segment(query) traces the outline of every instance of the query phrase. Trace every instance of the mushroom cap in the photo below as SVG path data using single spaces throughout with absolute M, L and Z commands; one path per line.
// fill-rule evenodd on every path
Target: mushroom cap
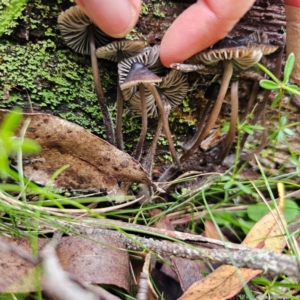
M 60 30 L 62 36 L 68 46 L 78 53 L 88 55 L 90 54 L 90 50 L 88 28 L 89 26 L 93 26 L 94 31 L 95 35 L 95 46 L 99 47 L 109 42 L 111 38 L 94 25 L 87 15 L 81 10 L 79 6 L 73 6 L 60 14 L 58 17 L 58 26 Z
M 144 48 L 143 52 L 135 56 L 122 60 L 118 65 L 119 80 L 120 86 L 124 82 L 127 76 L 131 69 L 132 64 L 136 62 L 140 62 L 151 71 L 156 74 L 160 76 L 164 76 L 166 72 L 166 68 L 162 64 L 159 58 L 159 54 L 160 46 L 156 45 L 152 47 L 148 47 Z M 129 100 L 136 92 L 137 90 L 136 86 L 133 86 L 127 89 L 122 89 L 122 93 L 125 101 Z
M 166 76 L 162 78 L 161 82 L 156 85 L 158 91 L 163 97 L 166 103 L 164 104 L 170 105 L 171 109 L 175 108 L 177 106 L 182 102 L 188 91 L 189 87 L 187 77 L 187 75 L 183 73 L 176 70 L 171 70 Z M 152 93 L 145 86 L 145 93 L 147 113 L 152 117 L 156 117 L 158 115 L 158 111 L 155 99 Z M 141 114 L 141 100 L 139 90 L 129 99 L 130 110 L 137 114 Z
M 142 41 L 141 41 L 119 40 L 121 41 L 115 41 L 99 48 L 96 51 L 96 55 L 98 58 L 107 59 L 118 63 L 117 52 L 121 50 L 123 54 L 123 58 L 127 58 L 131 56 L 135 56 L 142 52 L 145 46 L 144 42 Z
M 171 106 L 172 109 L 179 105 L 183 100 L 187 93 L 189 89 L 188 79 L 186 74 L 176 70 L 171 70 L 166 76 L 162 78 L 162 82 L 158 84 L 158 88 L 166 97 Z
M 195 55 L 190 59 L 190 63 L 197 63 L 201 62 L 207 65 L 216 66 L 221 60 L 232 60 L 234 68 L 238 70 L 240 69 L 244 70 L 249 68 L 257 63 L 261 58 L 263 54 L 259 48 L 249 48 L 245 44 L 244 38 L 239 40 L 235 39 L 231 39 L 225 38 L 216 44 L 210 49 L 199 53 Z
M 267 34 L 265 32 L 258 30 L 249 35 L 249 39 L 247 43 L 247 46 L 250 48 L 260 48 L 265 56 L 272 53 L 276 51 L 279 47 L 280 46 L 270 44 L 268 38 Z
M 222 40 L 215 44 L 212 48 L 199 53 L 193 56 L 190 60 L 191 63 L 197 63 L 201 62 L 207 65 L 216 65 L 222 60 L 232 60 L 234 68 L 238 70 L 244 70 L 249 68 L 255 64 L 261 59 L 262 55 L 270 54 L 276 51 L 279 47 L 267 43 L 268 41 L 266 34 L 262 32 L 254 32 L 253 34 L 247 37 L 236 37 L 232 39 L 226 38 Z
M 140 62 L 134 62 L 131 67 L 130 71 L 127 76 L 126 78 L 120 85 L 121 90 L 136 86 L 141 83 L 157 83 L 162 81 L 162 79 L 158 76 L 152 72 Z
M 267 35 L 264 31 L 258 30 L 249 35 L 249 38 L 252 40 L 262 43 L 268 44 L 269 42 L 268 36 Z

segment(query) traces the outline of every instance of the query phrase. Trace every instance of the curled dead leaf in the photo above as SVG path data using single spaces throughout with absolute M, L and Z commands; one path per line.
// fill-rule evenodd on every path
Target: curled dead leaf
M 23 122 L 27 119 L 31 119 L 25 137 L 34 140 L 40 144 L 42 151 L 37 155 L 24 157 L 24 175 L 40 185 L 46 185 L 53 173 L 63 166 L 70 165 L 61 174 L 57 176 L 53 182 L 53 186 L 58 188 L 81 189 L 87 189 L 91 188 L 104 189 L 107 193 L 112 195 L 125 194 L 131 183 L 136 182 L 157 187 L 151 180 L 149 175 L 138 162 L 125 152 L 119 150 L 107 142 L 89 132 L 80 126 L 49 114 L 35 113 L 23 113 Z M 0 123 L 8 111 L 6 110 L 0 110 Z

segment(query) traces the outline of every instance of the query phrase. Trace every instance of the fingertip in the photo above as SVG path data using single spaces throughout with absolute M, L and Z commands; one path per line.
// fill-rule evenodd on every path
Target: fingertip
M 235 4 L 236 0 L 224 0 L 220 1 L 208 0 L 199 0 L 183 12 L 173 23 L 166 33 L 161 43 L 160 58 L 163 64 L 168 67 L 173 63 L 182 62 L 198 52 L 210 46 L 227 35 L 227 34 L 251 6 L 254 0 L 244 0 L 243 3 Z
M 135 25 L 138 20 L 141 2 L 140 0 L 129 0 L 125 1 L 115 0 L 76 0 L 77 3 L 91 19 L 97 26 L 107 34 L 113 37 L 118 38 L 123 37 L 130 32 Z

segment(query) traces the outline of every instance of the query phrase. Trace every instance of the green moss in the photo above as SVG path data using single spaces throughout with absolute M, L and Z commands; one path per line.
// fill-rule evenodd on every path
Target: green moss
M 165 17 L 165 10 L 166 2 L 164 1 L 157 3 L 157 1 L 149 0 L 148 1 L 144 1 L 142 4 L 140 14 L 141 16 L 150 15 L 161 18 Z
M 26 4 L 27 0 L 2 0 L 0 4 L 0 17 L 1 21 L 0 26 L 0 35 L 1 37 L 3 33 L 7 33 L 11 32 L 11 28 L 15 27 L 17 24 L 16 20 L 15 22 L 14 20 L 19 17 Z
M 70 50 L 57 50 L 54 42 L 50 40 L 33 43 L 30 42 L 24 45 L 20 45 L 5 41 L 0 46 L 0 85 L 6 88 L 9 93 L 9 97 L 5 101 L 1 102 L 0 107 L 5 108 L 15 106 L 19 106 L 24 107 L 30 99 L 32 103 L 39 106 L 44 109 L 48 109 L 61 116 L 84 126 L 93 132 L 102 135 L 104 131 L 102 124 L 102 117 L 94 91 L 93 80 L 89 59 L 75 54 Z M 102 68 L 101 73 L 103 80 L 103 89 L 105 93 L 114 88 L 117 77 L 113 72 Z M 110 106 L 113 116 L 115 115 L 115 106 Z M 3 88 L 0 91 L 0 97 L 4 96 Z

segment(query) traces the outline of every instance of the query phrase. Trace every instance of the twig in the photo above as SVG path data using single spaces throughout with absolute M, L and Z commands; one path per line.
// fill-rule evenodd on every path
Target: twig
M 155 240 L 151 238 L 146 238 L 131 234 L 130 238 L 120 232 L 112 230 L 95 228 L 87 228 L 83 226 L 73 225 L 72 228 L 76 231 L 82 234 L 93 235 L 93 236 L 106 234 L 114 237 L 124 243 L 127 250 L 139 251 L 143 251 L 147 248 L 156 253 L 164 257 L 180 257 L 195 260 L 200 260 L 223 264 L 231 265 L 233 260 L 237 267 L 242 268 L 247 268 L 263 270 L 265 274 L 272 276 L 281 275 L 294 276 L 299 279 L 300 277 L 300 269 L 296 257 L 258 249 L 241 246 L 239 250 L 230 249 L 230 254 L 227 249 L 210 249 L 202 245 L 197 247 L 166 241 Z

